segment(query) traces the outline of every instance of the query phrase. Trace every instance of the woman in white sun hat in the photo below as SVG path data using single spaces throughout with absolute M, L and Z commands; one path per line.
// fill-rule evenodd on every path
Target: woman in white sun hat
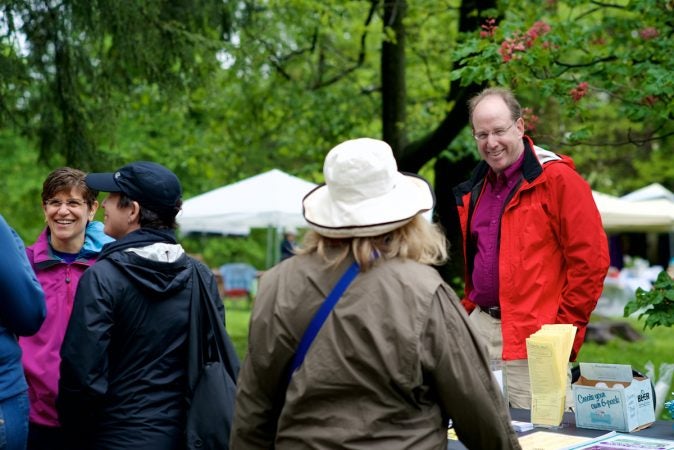
M 304 216 L 310 228 L 297 255 L 281 263 L 262 275 L 250 324 L 248 353 L 239 377 L 231 449 L 298 449 L 313 448 L 368 449 L 446 449 L 448 421 L 452 420 L 459 439 L 470 449 L 519 449 L 501 393 L 491 373 L 487 356 L 453 290 L 444 282 L 432 266 L 445 261 L 448 247 L 441 231 L 421 215 L 435 206 L 432 189 L 422 177 L 399 172 L 391 149 L 384 141 L 362 138 L 342 142 L 327 154 L 324 164 L 325 183 L 310 192 L 303 200 Z

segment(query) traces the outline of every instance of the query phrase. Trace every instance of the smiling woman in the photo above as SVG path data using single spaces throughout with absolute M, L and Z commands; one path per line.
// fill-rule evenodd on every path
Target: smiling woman
M 47 316 L 37 335 L 19 339 L 23 352 L 23 365 L 29 386 L 30 416 L 28 449 L 53 449 L 62 448 L 58 421 L 55 405 L 59 375 L 60 351 L 63 337 L 72 309 L 73 299 L 80 276 L 95 260 L 103 245 L 112 240 L 103 233 L 101 222 L 91 222 L 98 206 L 97 192 L 88 188 L 84 182 L 85 173 L 79 170 L 66 167 L 53 170 L 43 182 L 42 198 L 43 212 L 47 226 L 33 245 L 27 248 L 28 258 L 46 294 Z
M 55 251 L 62 253 L 76 255 L 82 247 L 84 242 L 86 225 L 93 217 L 98 206 L 97 200 L 86 202 L 82 197 L 81 188 L 76 187 L 66 188 L 44 202 L 44 213 L 51 236 L 50 244 Z

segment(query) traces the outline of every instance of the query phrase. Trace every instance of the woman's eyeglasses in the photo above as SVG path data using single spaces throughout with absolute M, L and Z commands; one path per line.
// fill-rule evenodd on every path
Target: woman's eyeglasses
M 83 200 L 71 199 L 64 201 L 56 199 L 50 199 L 45 202 L 46 206 L 52 209 L 60 209 L 64 204 L 69 209 L 77 209 L 81 208 L 86 204 Z

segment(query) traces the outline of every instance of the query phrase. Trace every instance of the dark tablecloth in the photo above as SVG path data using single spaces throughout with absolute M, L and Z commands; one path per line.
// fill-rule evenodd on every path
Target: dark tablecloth
M 611 431 L 609 430 L 598 430 L 575 427 L 575 416 L 571 411 L 564 414 L 562 423 L 560 428 L 551 429 L 543 428 L 535 428 L 529 432 L 517 433 L 520 437 L 535 431 L 547 431 L 578 436 L 591 437 L 598 437 Z M 630 433 L 638 436 L 674 440 L 674 421 L 666 421 L 658 420 L 647 428 Z M 530 421 L 530 411 L 522 409 L 511 409 L 510 412 L 513 420 L 528 422 Z M 449 440 L 447 450 L 464 450 L 467 448 L 458 441 L 454 440 Z

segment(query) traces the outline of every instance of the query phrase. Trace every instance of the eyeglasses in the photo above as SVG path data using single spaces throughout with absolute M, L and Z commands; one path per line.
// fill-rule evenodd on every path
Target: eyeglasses
M 67 208 L 71 210 L 76 209 L 82 208 L 85 204 L 85 202 L 81 200 L 71 199 L 64 201 L 59 200 L 55 199 L 51 199 L 44 202 L 48 207 L 52 209 L 59 209 L 65 204 Z
M 497 129 L 490 132 L 480 132 L 472 135 L 478 141 L 483 141 L 487 140 L 490 134 L 491 134 L 497 137 L 501 137 L 505 135 L 513 126 L 517 121 L 513 121 L 509 127 Z

